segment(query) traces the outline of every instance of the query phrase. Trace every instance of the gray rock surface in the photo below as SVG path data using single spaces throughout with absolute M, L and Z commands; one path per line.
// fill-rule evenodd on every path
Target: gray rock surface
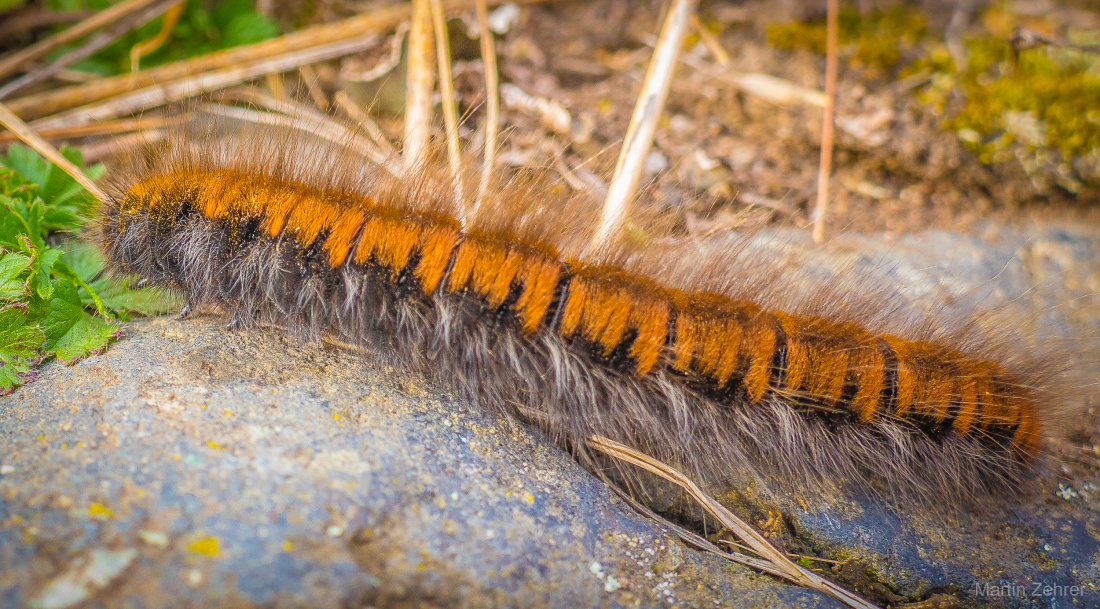
M 133 322 L 107 353 L 69 367 L 50 363 L 37 381 L 0 403 L 0 607 L 68 607 L 88 598 L 93 606 L 163 607 L 290 606 L 331 607 L 393 606 L 486 607 L 668 606 L 835 607 L 835 601 L 684 547 L 678 540 L 613 498 L 609 490 L 536 432 L 433 391 L 393 370 L 380 370 L 334 348 L 294 345 L 271 331 L 236 333 L 223 330 L 224 319 L 156 319 Z
M 107 353 L 70 366 L 48 363 L 37 381 L 0 401 L 0 607 L 60 607 L 271 606 L 836 607 L 835 601 L 690 549 L 658 525 L 641 518 L 538 432 L 457 399 L 397 370 L 381 368 L 332 347 L 297 345 L 272 330 L 234 332 L 223 329 L 224 320 L 207 317 L 184 321 L 162 318 L 132 322 Z M 1100 607 L 1100 478 L 1093 467 L 1053 471 L 1037 494 L 994 515 L 933 520 L 875 502 L 852 502 L 826 509 L 785 504 L 777 539 L 846 561 L 834 574 L 883 602 L 942 601 L 938 606 Z M 1024 235 L 1004 229 L 978 239 L 937 232 L 892 241 L 857 236 L 837 241 L 832 258 L 802 257 L 824 276 L 837 270 L 886 273 L 921 297 L 960 297 L 980 288 L 1040 316 L 1050 328 L 1095 339 L 1099 309 L 1085 299 L 1100 292 L 1100 240 L 1089 230 L 1053 228 Z M 1035 583 L 1083 587 L 1075 594 L 989 596 L 974 586 L 1009 584 L 1030 588 Z M 760 246 L 799 252 L 798 238 L 782 237 Z

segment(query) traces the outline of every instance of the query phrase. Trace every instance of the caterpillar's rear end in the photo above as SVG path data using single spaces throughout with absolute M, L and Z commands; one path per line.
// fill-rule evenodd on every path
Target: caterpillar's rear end
M 668 273 L 638 271 L 645 265 L 563 257 L 577 237 L 571 230 L 554 231 L 555 210 L 545 209 L 537 230 L 529 229 L 532 188 L 502 186 L 489 218 L 471 218 L 466 228 L 455 218 L 447 188 L 430 188 L 424 179 L 386 180 L 340 161 L 321 172 L 317 154 L 289 142 L 277 151 L 224 150 L 201 141 L 194 149 L 151 148 L 145 163 L 119 182 L 103 212 L 100 242 L 115 267 L 185 291 L 193 306 L 218 305 L 244 328 L 256 322 L 277 324 L 313 340 L 327 333 L 416 369 L 486 405 L 536 420 L 585 458 L 583 438 L 598 434 L 628 444 L 710 480 L 747 475 L 801 485 L 844 485 L 929 498 L 972 497 L 1018 486 L 1039 458 L 1056 409 L 1044 402 L 1039 371 L 1011 367 L 992 349 L 984 353 L 960 345 L 871 330 L 854 319 L 766 306 L 741 292 L 672 283 Z

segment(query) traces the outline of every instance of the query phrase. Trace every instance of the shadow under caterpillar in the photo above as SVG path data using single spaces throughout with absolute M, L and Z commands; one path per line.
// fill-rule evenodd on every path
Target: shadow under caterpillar
M 525 183 L 505 182 L 464 228 L 446 188 L 434 185 L 427 172 L 397 180 L 342 149 L 264 135 L 226 142 L 208 136 L 148 147 L 127 170 L 117 175 L 101 214 L 97 239 L 113 267 L 184 291 L 191 306 L 218 305 L 239 324 L 274 323 L 312 340 L 328 333 L 344 342 L 373 349 L 505 413 L 532 412 L 558 441 L 569 444 L 582 460 L 594 460 L 578 439 L 595 435 L 611 438 L 678 465 L 707 481 L 740 475 L 786 479 L 797 485 L 855 486 L 888 495 L 950 500 L 1015 488 L 1035 466 L 1056 410 L 1043 401 L 1040 373 L 951 343 L 876 332 L 848 319 L 786 311 L 704 285 L 673 285 L 667 274 L 649 273 L 609 256 L 565 256 L 578 234 L 566 211 L 530 201 L 547 192 Z

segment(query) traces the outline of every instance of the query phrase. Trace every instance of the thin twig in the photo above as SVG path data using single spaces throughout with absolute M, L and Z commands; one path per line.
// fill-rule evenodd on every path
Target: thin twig
M 118 21 L 126 15 L 139 11 L 159 0 L 128 0 L 96 13 L 69 28 L 61 31 L 5 58 L 0 61 L 0 79 L 23 68 L 25 64 L 49 53 L 54 50 L 81 38 L 95 31 Z
M 106 193 L 102 190 L 76 166 L 62 155 L 58 150 L 37 134 L 23 121 L 8 109 L 4 104 L 0 102 L 0 124 L 15 134 L 21 140 L 48 160 L 52 162 L 65 172 L 101 201 L 105 201 L 107 197 Z
M 434 89 L 434 45 L 432 31 L 432 15 L 430 0 L 412 0 L 412 12 L 410 32 L 408 38 L 404 135 L 402 153 L 405 170 L 413 169 L 421 162 L 428 144 L 432 113 L 432 96 Z
M 702 42 L 718 64 L 724 67 L 730 64 L 730 56 L 721 45 L 718 39 L 702 22 L 697 15 L 692 15 L 691 20 L 691 25 L 700 38 Z
M 327 60 L 371 48 L 376 44 L 377 36 L 368 34 L 360 37 L 342 40 L 264 59 L 250 64 L 203 73 L 124 94 L 105 101 L 78 108 L 35 122 L 36 128 L 57 127 L 84 123 L 112 118 L 133 112 L 148 109 L 235 85 L 266 74 L 285 71 L 303 64 Z
M 153 4 L 122 18 L 102 32 L 91 38 L 75 49 L 61 56 L 45 67 L 30 72 L 0 87 L 0 99 L 4 99 L 16 91 L 32 84 L 48 79 L 69 66 L 89 56 L 106 47 L 132 30 L 159 16 L 181 0 L 159 0 Z
M 824 225 L 828 199 L 828 185 L 831 169 L 834 123 L 834 111 L 836 91 L 837 63 L 837 43 L 839 0 L 827 0 L 826 79 L 825 91 L 826 99 L 823 115 L 821 150 L 818 178 L 818 189 L 815 207 L 812 215 L 813 223 L 813 239 L 817 244 L 824 241 Z
M 609 239 L 619 229 L 630 202 L 633 198 L 644 167 L 644 162 L 651 146 L 659 118 L 663 109 L 686 31 L 698 0 L 674 0 L 667 16 L 645 79 L 628 129 L 604 206 L 600 224 L 591 245 L 595 247 Z
M 167 41 L 178 22 L 185 6 L 184 0 L 179 0 L 165 12 L 163 21 L 159 32 L 153 37 L 134 45 L 130 51 L 131 73 L 136 74 L 139 70 L 140 58 L 156 51 Z
M 853 608 L 870 609 L 876 607 L 871 603 L 791 561 L 787 556 L 772 545 L 761 535 L 706 493 L 684 474 L 636 450 L 607 438 L 592 436 L 585 441 L 589 447 L 646 470 L 681 487 L 722 524 L 779 571 L 778 575 L 805 587 L 825 593 Z
M 480 44 L 485 76 L 486 100 L 486 116 L 484 126 L 484 154 L 480 182 L 472 213 L 476 211 L 485 197 L 494 166 L 499 128 L 499 78 L 493 33 L 489 26 L 488 8 L 485 0 L 475 0 L 476 10 L 480 33 Z

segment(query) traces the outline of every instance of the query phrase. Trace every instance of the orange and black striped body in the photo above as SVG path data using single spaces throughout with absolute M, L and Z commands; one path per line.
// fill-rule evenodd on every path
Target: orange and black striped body
M 230 234 L 251 233 L 256 238 L 289 238 L 304 251 L 315 250 L 330 270 L 347 265 L 383 269 L 391 281 L 414 281 L 421 295 L 463 295 L 475 297 L 488 312 L 509 314 L 522 336 L 548 331 L 587 351 L 596 362 L 642 377 L 664 370 L 680 377 L 691 386 L 714 395 L 739 393 L 752 405 L 775 393 L 813 412 L 842 414 L 858 425 L 873 425 L 883 418 L 907 420 L 932 432 L 1007 438 L 1012 448 L 1029 457 L 1040 448 L 1039 421 L 1028 393 L 997 364 L 965 356 L 947 346 L 889 336 L 877 337 L 857 325 L 764 310 L 755 304 L 715 294 L 678 292 L 622 270 L 561 261 L 555 249 L 545 244 L 518 242 L 513 235 L 464 233 L 457 221 L 443 214 L 416 213 L 375 205 L 366 197 L 322 191 L 225 169 L 171 173 L 134 184 L 120 201 L 119 231 L 133 214 L 175 219 L 186 207 L 210 221 L 231 227 Z
M 193 304 L 218 303 L 241 322 L 270 321 L 312 337 L 329 332 L 355 344 L 383 346 L 403 361 L 506 411 L 532 411 L 565 441 L 594 434 L 611 437 L 712 475 L 716 463 L 754 461 L 753 472 L 770 471 L 798 478 L 884 478 L 889 487 L 950 495 L 962 485 L 984 487 L 1012 485 L 1041 450 L 1041 416 L 1029 387 L 999 363 L 967 355 L 949 345 L 873 334 L 859 325 L 765 309 L 751 301 L 708 292 L 671 289 L 650 278 L 618 268 L 562 259 L 553 245 L 502 232 L 466 230 L 446 212 L 339 190 L 310 187 L 292 179 L 193 162 L 187 167 L 140 175 L 118 191 L 104 209 L 101 237 L 104 253 L 117 267 L 184 290 Z

